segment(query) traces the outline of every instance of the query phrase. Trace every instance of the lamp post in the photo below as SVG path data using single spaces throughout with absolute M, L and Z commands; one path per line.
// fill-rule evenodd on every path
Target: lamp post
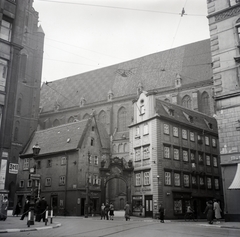
M 87 171 L 86 186 L 86 192 L 85 207 L 84 214 L 85 218 L 88 218 L 88 214 L 89 198 L 89 173 L 90 157 L 91 157 L 90 152 L 88 152 L 88 156 L 87 167 Z
M 34 195 L 35 185 L 35 180 L 38 179 L 36 173 L 36 166 L 34 163 L 34 167 L 30 168 L 30 177 L 32 185 L 31 195 L 30 204 L 30 220 L 28 220 L 28 226 L 33 225 L 34 225 L 34 213 L 35 199 Z M 35 159 L 38 155 L 41 149 L 38 145 L 39 144 L 37 144 L 32 147 L 33 152 L 33 156 L 34 162 L 35 164 Z M 34 176 L 35 173 L 35 178 Z

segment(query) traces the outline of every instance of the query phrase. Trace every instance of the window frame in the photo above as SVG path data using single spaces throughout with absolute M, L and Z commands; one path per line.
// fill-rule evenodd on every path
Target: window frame
M 187 140 L 188 140 L 188 134 L 186 129 L 182 129 L 182 139 Z M 186 132 L 186 133 L 185 134 L 185 132 Z
M 165 170 L 164 173 L 164 185 L 167 186 L 172 186 L 172 172 L 168 170 Z
M 137 162 L 141 161 L 141 147 L 136 148 L 134 149 L 135 153 L 134 151 L 135 158 L 135 162 Z M 138 150 L 138 154 L 137 152 Z
M 190 136 L 190 141 L 195 142 L 195 133 L 190 131 L 189 138 Z
M 179 128 L 174 126 L 173 127 L 173 136 L 175 137 L 179 137 Z
M 150 181 L 150 171 L 144 171 L 143 174 L 143 185 L 146 186 L 150 185 L 151 184 Z
M 148 123 L 144 123 L 143 126 L 143 135 L 148 135 L 149 133 L 149 124 Z
M 66 184 L 66 176 L 65 175 L 61 175 L 60 177 L 59 175 L 59 186 L 65 186 Z
M 46 187 L 51 187 L 52 183 L 52 181 L 51 177 L 46 177 L 45 180 L 45 184 L 44 182 L 45 186 Z
M 190 188 L 190 174 L 188 174 L 184 173 L 183 176 L 183 184 L 184 188 Z
M 163 148 L 164 152 L 164 158 L 167 159 L 171 159 L 171 153 L 170 149 L 171 147 L 167 145 L 164 145 L 164 150 Z M 167 151 L 169 152 L 166 152 Z
M 137 173 L 135 173 L 135 186 L 141 186 L 141 173 L 139 172 Z
M 176 147 L 174 147 L 173 150 L 173 159 L 177 161 L 180 161 L 180 149 Z M 177 157 L 179 158 L 176 159 L 176 155 L 175 151 L 178 151 L 178 156 Z
M 182 152 L 182 159 L 184 163 L 189 163 L 189 151 L 187 149 L 183 149 Z M 187 153 L 187 160 L 185 160 L 184 152 L 186 155 Z
M 166 135 L 170 135 L 170 128 L 169 124 L 164 123 L 164 134 Z
M 30 159 L 28 158 L 24 158 L 23 163 L 23 170 L 29 170 L 29 169 L 30 163 L 29 165 Z
M 143 146 L 143 160 L 144 160 L 150 159 L 150 145 L 146 146 Z
M 0 39 L 10 42 L 11 42 L 12 36 L 13 24 L 11 20 L 6 18 L 7 17 L 3 17 L 1 22 L 0 31 Z M 9 24 L 9 26 L 4 25 L 3 23 L 5 23 L 5 22 Z M 2 32 L 3 29 L 6 32 Z
M 180 187 L 181 185 L 181 173 L 179 172 L 174 172 L 174 186 L 176 187 Z M 176 179 L 176 176 L 178 176 L 178 179 Z
M 211 156 L 209 154 L 205 154 L 206 164 L 206 166 L 211 166 Z M 209 159 L 208 160 L 208 158 L 209 158 Z

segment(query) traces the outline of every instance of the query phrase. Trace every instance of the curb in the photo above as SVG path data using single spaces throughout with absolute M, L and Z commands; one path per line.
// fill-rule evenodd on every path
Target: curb
M 0 234 L 5 233 L 21 232 L 39 231 L 40 230 L 51 229 L 60 227 L 63 224 L 59 223 L 53 223 L 56 225 L 52 226 L 40 227 L 32 228 L 28 228 L 12 229 L 6 229 L 0 230 Z

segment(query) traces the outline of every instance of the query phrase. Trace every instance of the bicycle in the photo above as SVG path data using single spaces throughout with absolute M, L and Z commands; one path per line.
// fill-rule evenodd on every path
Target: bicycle
M 195 215 L 192 211 L 192 213 L 186 213 L 184 217 L 185 221 L 190 221 L 191 220 L 195 222 L 199 220 L 196 218 L 195 219 Z

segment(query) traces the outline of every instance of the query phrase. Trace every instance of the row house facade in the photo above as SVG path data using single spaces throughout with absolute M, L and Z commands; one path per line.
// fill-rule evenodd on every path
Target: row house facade
M 166 209 L 166 218 L 182 218 L 186 211 L 186 207 L 190 204 L 199 218 L 204 218 L 204 210 L 206 206 L 206 201 L 211 200 L 215 198 L 220 201 L 222 208 L 224 204 L 223 201 L 218 139 L 217 128 L 217 124 L 215 119 L 200 113 L 175 105 L 157 99 L 155 94 L 151 93 L 143 92 L 134 103 L 134 119 L 130 126 L 130 157 L 133 161 L 134 173 L 133 172 L 132 202 L 133 214 L 154 217 L 158 211 L 159 205 L 161 202 Z
M 18 157 L 24 146 L 33 132 L 37 128 L 38 120 L 38 115 L 40 96 L 40 91 L 42 63 L 44 35 L 42 29 L 38 24 L 38 14 L 32 6 L 34 0 L 1 0 L 0 3 L 0 171 L 0 204 L 3 196 L 7 195 L 9 200 L 9 209 L 13 208 L 14 202 L 14 197 L 16 189 L 16 181 L 18 170 Z
M 216 102 L 216 117 L 219 127 L 219 137 L 221 165 L 223 180 L 225 205 L 225 221 L 240 221 L 240 208 L 238 204 L 238 199 L 240 195 L 240 75 L 240 22 L 240 1 L 236 0 L 208 0 L 207 3 L 210 35 L 211 39 L 211 49 L 213 70 L 214 90 L 214 98 Z

